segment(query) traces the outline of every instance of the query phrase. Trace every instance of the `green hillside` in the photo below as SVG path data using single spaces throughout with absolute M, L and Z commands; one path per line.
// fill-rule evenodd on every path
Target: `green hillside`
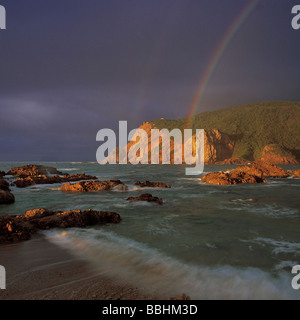
M 217 129 L 229 135 L 235 146 L 233 157 L 238 157 L 247 160 L 252 160 L 260 157 L 263 149 L 267 145 L 272 144 L 276 144 L 288 153 L 292 153 L 299 161 L 300 155 L 300 102 L 267 102 L 263 103 L 251 104 L 241 106 L 237 106 L 210 112 L 203 112 L 193 117 L 192 122 L 193 129 Z M 176 120 L 169 120 L 163 119 L 151 121 L 152 125 L 160 129 L 165 128 L 170 130 L 174 128 L 182 129 L 186 128 L 187 118 Z

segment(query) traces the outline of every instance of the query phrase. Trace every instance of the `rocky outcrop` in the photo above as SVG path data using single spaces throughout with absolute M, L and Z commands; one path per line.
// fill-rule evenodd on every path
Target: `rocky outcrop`
M 29 177 L 20 178 L 15 181 L 15 185 L 19 188 L 23 188 L 29 186 L 37 184 L 49 184 L 70 182 L 85 180 L 93 180 L 98 178 L 94 176 L 85 175 L 85 173 L 80 173 L 82 174 L 66 175 L 62 176 L 62 177 L 57 175 L 53 176 L 40 175 L 36 176 L 27 176 Z
M 247 170 L 247 168 L 251 168 L 249 169 L 254 170 L 261 171 L 262 173 L 262 177 L 267 178 L 285 178 L 289 176 L 288 172 L 282 168 L 273 164 L 267 162 L 261 161 L 255 161 L 252 165 L 252 166 L 243 167 L 244 169 L 242 170 Z
M 129 201 L 140 201 L 155 202 L 161 205 L 163 204 L 163 200 L 162 198 L 154 197 L 150 194 L 146 193 L 147 194 L 142 194 L 141 196 L 135 197 L 130 197 L 126 199 Z
M 221 185 L 230 185 L 244 183 L 266 183 L 265 178 L 285 178 L 289 176 L 288 172 L 282 168 L 271 164 L 260 161 L 256 161 L 250 166 L 245 166 L 239 167 L 235 169 L 224 172 L 214 172 L 203 176 L 201 180 L 206 183 L 210 184 Z
M 6 175 L 5 171 L 1 171 L 0 169 L 0 178 L 1 178 Z
M 35 233 L 39 230 L 45 230 L 53 228 L 69 228 L 76 227 L 80 228 L 95 225 L 109 223 L 119 223 L 121 219 L 118 213 L 112 212 L 97 211 L 89 209 L 83 211 L 79 210 L 57 211 L 53 211 L 45 209 L 34 209 L 26 212 L 25 215 L 17 216 L 0 216 L 0 244 L 26 240 L 30 239 L 31 235 Z
M 286 150 L 282 147 L 276 144 L 270 144 L 272 145 L 267 145 L 263 150 L 261 160 L 268 163 L 273 164 L 298 164 L 298 162 L 293 154 Z
M 11 204 L 15 202 L 15 198 L 13 194 L 9 191 L 11 191 L 9 187 L 9 183 L 5 180 L 0 177 L 0 204 Z
M 228 135 L 216 129 L 209 130 L 205 130 L 204 137 L 204 143 L 205 149 L 204 156 L 204 160 L 206 164 L 213 164 L 219 161 L 223 161 L 228 158 L 231 158 L 234 150 L 234 145 L 231 141 Z M 142 140 L 142 144 L 147 146 L 148 158 L 148 163 L 151 163 L 151 129 L 158 129 L 149 122 L 145 122 L 138 128 L 144 130 L 147 134 L 146 140 Z M 170 155 L 170 163 L 174 165 L 174 155 L 177 154 L 174 145 L 173 138 L 170 142 L 170 146 L 167 148 Z M 191 139 L 186 142 L 186 146 L 189 145 L 195 154 L 196 146 L 196 141 L 194 135 Z M 178 157 L 177 155 L 177 160 L 183 163 L 188 163 L 191 161 L 184 158 L 184 144 L 182 144 L 182 155 Z M 133 140 L 129 142 L 126 147 L 126 152 L 128 153 L 131 147 L 136 144 L 136 136 Z M 119 150 L 117 147 L 116 152 L 116 161 L 119 162 Z M 162 153 L 160 150 L 159 157 L 159 163 L 162 163 Z M 114 156 L 110 155 L 108 158 L 110 162 L 113 160 Z M 188 159 L 193 155 L 187 155 Z M 138 157 L 140 154 L 140 150 L 137 153 Z M 184 136 L 182 132 L 182 137 Z
M 61 186 L 60 190 L 66 192 L 96 192 L 101 191 L 122 190 L 126 190 L 126 186 L 121 181 L 116 179 L 117 180 L 98 181 L 100 180 L 92 181 L 87 181 L 79 182 L 74 184 L 68 183 Z
M 11 169 L 7 172 L 7 175 L 11 175 L 19 177 L 33 176 L 46 175 L 52 174 L 59 175 L 68 175 L 67 173 L 63 173 L 52 167 L 46 167 L 42 165 L 26 165 L 19 167 L 15 167 Z
M 289 175 L 294 178 L 300 178 L 300 169 L 296 169 L 298 170 L 292 170 L 288 172 Z
M 204 162 L 207 164 L 214 164 L 217 162 L 223 161 L 226 159 L 231 158 L 234 150 L 234 146 L 230 139 L 228 135 L 216 129 L 210 130 L 205 130 L 204 141 Z
M 209 184 L 220 185 L 232 185 L 246 183 L 266 183 L 267 181 L 260 177 L 254 174 L 243 172 L 244 171 L 236 172 L 229 171 L 227 172 L 216 172 L 210 173 L 202 177 L 201 181 L 202 181 Z
M 147 181 L 143 182 L 137 181 L 135 184 L 136 186 L 141 187 L 159 188 L 170 188 L 172 187 L 168 184 L 160 182 L 153 182 Z

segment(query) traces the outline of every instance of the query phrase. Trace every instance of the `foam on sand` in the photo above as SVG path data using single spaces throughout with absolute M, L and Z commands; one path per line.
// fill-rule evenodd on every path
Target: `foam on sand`
M 68 249 L 74 254 L 91 262 L 95 269 L 105 275 L 113 277 L 122 281 L 126 280 L 130 283 L 150 293 L 158 292 L 162 295 L 169 296 L 184 293 L 190 295 L 192 299 L 291 299 L 299 297 L 291 287 L 290 283 L 291 279 L 287 273 L 281 272 L 275 276 L 255 268 L 247 268 L 243 269 L 229 266 L 222 266 L 210 267 L 187 264 L 166 255 L 145 245 L 129 239 L 104 230 L 90 229 L 73 229 L 65 232 L 51 231 L 45 231 L 48 240 L 58 245 Z

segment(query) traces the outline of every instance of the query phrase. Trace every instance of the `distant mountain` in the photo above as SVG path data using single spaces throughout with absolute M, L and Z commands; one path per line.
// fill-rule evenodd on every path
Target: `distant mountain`
M 206 163 L 213 163 L 225 160 L 225 163 L 231 163 L 263 159 L 275 163 L 296 163 L 300 161 L 300 102 L 287 102 L 279 101 L 277 102 L 268 102 L 238 106 L 228 108 L 209 112 L 204 112 L 194 116 L 191 121 L 193 129 L 205 129 L 206 133 L 205 141 Z M 183 129 L 187 128 L 188 123 L 187 118 L 176 120 L 165 120 L 164 118 L 144 123 L 142 126 L 161 129 L 165 128 L 171 130 L 175 128 Z

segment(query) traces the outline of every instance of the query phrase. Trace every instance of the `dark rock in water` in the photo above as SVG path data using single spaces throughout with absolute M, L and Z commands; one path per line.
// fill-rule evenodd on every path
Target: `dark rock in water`
M 1 178 L 0 179 L 0 204 L 11 204 L 15 202 L 15 198 L 13 194 L 10 192 L 9 183 L 5 180 Z
M 10 191 L 9 184 L 6 180 L 0 178 L 0 190 L 9 191 Z
M 59 176 L 52 177 L 50 178 L 45 175 L 41 175 L 39 176 L 29 176 L 24 178 L 20 178 L 15 181 L 14 184 L 19 188 L 24 188 L 32 185 L 39 184 L 43 184 L 59 182 L 57 181 L 59 177 Z
M 138 181 L 134 184 L 137 186 L 142 187 L 161 188 L 170 188 L 172 187 L 168 184 L 167 184 L 160 182 L 153 182 L 147 181 L 140 183 L 142 182 Z
M 69 175 L 61 172 L 56 169 L 57 168 L 50 167 L 46 167 L 42 165 L 27 165 L 19 167 L 15 167 L 11 169 L 7 172 L 7 175 L 11 175 L 21 177 L 32 176 L 47 175 L 51 174 L 62 175 Z
M 137 197 L 130 197 L 126 199 L 129 201 L 143 201 L 152 202 L 156 202 L 161 205 L 163 204 L 163 202 L 162 198 L 154 197 L 150 194 L 146 193 L 147 194 L 142 194 L 141 196 Z
M 74 184 L 68 183 L 61 186 L 60 190 L 66 192 L 91 192 L 106 191 L 110 191 L 114 189 L 125 190 L 126 190 L 126 186 L 119 180 L 111 180 L 101 181 L 98 180 L 94 181 L 87 181 L 79 182 Z
M 25 240 L 30 239 L 31 235 L 35 233 L 39 230 L 47 230 L 53 228 L 68 228 L 77 227 L 79 228 L 94 225 L 109 223 L 119 223 L 121 219 L 118 213 L 112 212 L 95 211 L 90 209 L 83 211 L 79 210 L 57 211 L 53 211 L 45 209 L 34 209 L 26 212 L 25 215 L 17 216 L 0 216 L 0 244 Z
M 0 178 L 6 175 L 5 171 L 1 171 L 0 169 Z
M 83 180 L 97 180 L 97 177 L 95 176 L 86 175 L 85 173 L 80 173 L 82 174 L 75 174 L 66 176 L 66 175 L 62 177 L 63 182 L 73 182 Z
M 66 175 L 62 177 L 57 175 L 53 176 L 40 175 L 38 176 L 30 176 L 22 178 L 20 178 L 15 181 L 15 185 L 19 188 L 23 188 L 29 186 L 37 184 L 45 184 L 64 183 L 70 181 L 90 180 L 97 179 L 97 177 L 93 176 L 85 175 L 85 173 L 81 173 L 83 174 Z
M 1 216 L 0 219 L 0 244 L 2 244 L 23 241 L 28 240 L 30 239 L 31 235 L 35 231 L 31 225 L 27 225 L 10 216 Z
M 11 204 L 15 202 L 15 198 L 13 194 L 10 191 L 0 190 L 0 204 Z
M 167 299 L 169 300 L 191 300 L 189 296 L 188 296 L 183 293 L 182 295 L 175 297 Z

